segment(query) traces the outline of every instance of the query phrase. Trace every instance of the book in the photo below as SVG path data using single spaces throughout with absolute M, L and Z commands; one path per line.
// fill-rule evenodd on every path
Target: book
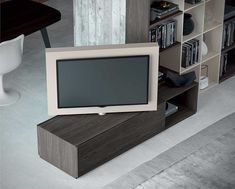
M 156 1 L 151 4 L 151 9 L 158 13 L 159 14 L 165 14 L 172 11 L 176 9 L 179 9 L 179 6 L 178 5 L 171 2 L 165 1 Z
M 151 8 L 151 14 L 150 19 L 152 23 L 154 21 L 160 19 L 164 17 L 174 13 L 178 11 L 179 10 L 179 6 L 178 5 L 171 2 L 163 1 L 156 2 L 156 1 L 152 3 Z
M 153 21 L 158 21 L 158 20 L 163 18 L 176 12 L 178 12 L 179 9 L 176 9 L 171 11 L 164 14 L 157 14 L 153 11 L 152 10 L 151 8 L 151 23 L 155 22 Z
M 154 28 L 149 31 L 149 41 L 152 42 L 157 42 L 160 48 L 166 48 L 170 46 L 175 43 L 176 39 L 176 20 L 172 20 L 174 19 L 167 21 L 159 25 L 158 25 Z

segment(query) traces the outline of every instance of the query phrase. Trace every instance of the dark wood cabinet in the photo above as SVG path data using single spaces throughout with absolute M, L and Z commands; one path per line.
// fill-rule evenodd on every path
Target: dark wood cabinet
M 38 150 L 40 157 L 72 176 L 76 178 L 84 174 L 100 165 L 161 132 L 173 125 L 195 113 L 197 108 L 198 84 L 194 82 L 192 85 L 186 87 L 176 88 L 170 88 L 164 84 L 159 85 L 158 111 L 123 113 L 108 114 L 104 116 L 94 115 L 83 115 L 57 116 L 38 125 L 37 129 L 38 135 Z M 171 101 L 175 103 L 179 106 L 179 111 L 175 114 L 165 119 L 165 109 L 167 101 Z

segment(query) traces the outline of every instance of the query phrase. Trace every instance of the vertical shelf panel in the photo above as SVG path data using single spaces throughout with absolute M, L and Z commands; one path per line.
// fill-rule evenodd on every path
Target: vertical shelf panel
M 150 17 L 150 1 L 136 0 L 126 0 L 126 43 L 139 43 L 148 42 L 149 27 Z
M 171 48 L 165 50 L 160 53 L 159 61 L 160 65 L 161 66 L 162 66 L 178 73 L 180 72 L 181 63 L 180 65 L 179 62 L 181 62 L 181 48 L 182 48 L 180 43 L 175 46 Z

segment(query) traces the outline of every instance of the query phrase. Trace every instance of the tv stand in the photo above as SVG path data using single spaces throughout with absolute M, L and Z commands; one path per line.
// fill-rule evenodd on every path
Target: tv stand
M 108 114 L 104 116 L 94 115 L 81 115 L 57 116 L 38 125 L 37 129 L 38 137 L 38 150 L 40 157 L 72 176 L 76 178 L 119 155 L 140 143 L 152 137 L 197 112 L 198 84 L 194 82 L 193 84 L 187 87 L 175 88 L 170 88 L 163 83 L 159 85 L 158 111 L 122 113 Z M 177 105 L 179 108 L 178 112 L 166 118 L 165 117 L 165 106 L 168 101 Z

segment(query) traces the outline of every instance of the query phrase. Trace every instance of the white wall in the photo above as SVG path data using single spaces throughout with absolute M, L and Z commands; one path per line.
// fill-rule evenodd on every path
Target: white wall
M 126 21 L 125 23 L 126 17 L 126 0 L 73 0 L 74 4 L 74 45 L 77 46 L 91 45 L 112 44 L 120 44 L 125 43 L 125 27 Z

